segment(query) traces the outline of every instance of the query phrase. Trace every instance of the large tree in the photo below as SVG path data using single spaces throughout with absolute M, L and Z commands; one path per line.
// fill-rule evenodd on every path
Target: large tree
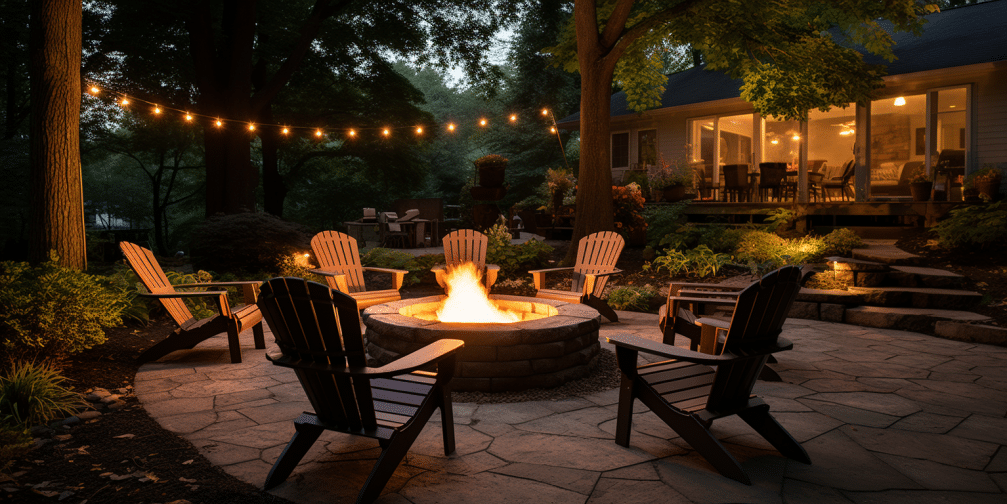
M 689 45 L 701 52 L 708 69 L 724 71 L 745 81 L 741 94 L 759 113 L 791 119 L 805 119 L 808 109 L 823 109 L 868 100 L 871 92 L 881 84 L 882 70 L 865 64 L 860 53 L 850 47 L 853 43 L 890 59 L 892 36 L 879 23 L 879 18 L 889 19 L 897 30 L 921 30 L 921 16 L 937 7 L 914 0 L 769 0 L 754 2 L 727 0 L 575 0 L 574 14 L 560 44 L 550 50 L 571 70 L 579 70 L 581 77 L 581 103 L 580 112 L 581 160 L 573 244 L 566 260 L 574 257 L 577 240 L 586 234 L 614 228 L 609 163 L 610 98 L 613 81 L 619 81 L 634 108 L 641 110 L 658 104 L 666 77 L 658 71 L 663 65 L 659 54 L 670 45 Z
M 54 249 L 63 265 L 82 270 L 86 268 L 86 259 L 79 140 L 81 91 L 80 81 L 82 0 L 37 0 L 31 2 L 31 14 L 29 44 L 31 56 L 30 70 L 31 90 L 30 147 L 31 182 L 31 228 L 29 236 L 29 259 L 33 262 L 43 262 Z
M 259 167 L 251 161 L 251 143 L 266 128 L 251 134 L 242 124 L 268 122 L 281 114 L 273 106 L 308 58 L 338 54 L 355 56 L 363 73 L 388 52 L 444 61 L 461 61 L 476 74 L 483 54 L 500 20 L 493 14 L 513 9 L 508 3 L 498 0 L 299 0 L 272 3 L 229 0 L 180 1 L 155 3 L 111 1 L 93 4 L 102 21 L 97 31 L 103 43 L 95 51 L 95 77 L 105 77 L 113 70 L 133 84 L 144 81 L 152 84 L 146 89 L 134 90 L 148 100 L 188 107 L 204 116 L 238 121 L 220 129 L 205 123 L 206 214 L 231 213 L 254 208 Z M 273 163 L 275 137 L 263 138 L 266 163 Z M 350 126 L 320 122 L 325 126 Z

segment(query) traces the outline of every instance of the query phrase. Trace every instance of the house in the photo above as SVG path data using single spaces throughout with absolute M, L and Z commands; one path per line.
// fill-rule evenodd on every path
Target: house
M 667 160 L 681 160 L 705 171 L 706 181 L 719 188 L 722 170 L 712 170 L 715 159 L 718 165 L 747 164 L 754 173 L 761 162 L 786 162 L 798 187 L 796 202 L 809 203 L 809 173 L 823 173 L 825 180 L 842 177 L 844 165 L 855 160 L 846 189 L 852 201 L 863 202 L 909 200 L 908 179 L 919 168 L 938 176 L 938 188 L 952 201 L 961 199 L 962 176 L 990 164 L 1007 170 L 1007 49 L 1007 1 L 995 1 L 946 10 L 928 16 L 921 36 L 908 33 L 894 33 L 894 52 L 898 59 L 890 63 L 869 54 L 868 62 L 887 64 L 888 76 L 870 104 L 810 112 L 807 122 L 781 121 L 758 115 L 740 96 L 741 81 L 699 66 L 669 76 L 661 107 L 638 113 L 629 108 L 624 93 L 614 94 L 611 103 L 611 165 L 614 181 L 623 180 L 625 174 L 655 164 L 659 155 Z M 579 129 L 579 113 L 558 121 L 562 128 Z

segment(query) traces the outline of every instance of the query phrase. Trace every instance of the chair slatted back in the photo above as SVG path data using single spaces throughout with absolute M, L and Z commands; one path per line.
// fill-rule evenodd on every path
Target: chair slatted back
M 791 307 L 801 288 L 802 270 L 797 266 L 786 266 L 767 274 L 758 282 L 747 287 L 739 294 L 725 342 L 722 351 L 741 356 L 756 352 L 776 343 Z M 712 410 L 730 409 L 746 402 L 768 356 L 762 356 L 718 366 L 706 408 Z
M 173 293 L 175 290 L 150 250 L 135 244 L 123 241 L 119 245 L 122 252 L 128 263 L 148 291 L 155 294 Z M 195 319 L 182 299 L 177 298 L 159 298 L 158 300 L 179 327 L 184 327 Z
M 851 159 L 846 162 L 843 166 L 841 175 L 832 179 L 834 181 L 841 180 L 844 184 L 854 175 L 856 166 L 855 159 Z
M 356 301 L 347 295 L 318 283 L 298 278 L 273 278 L 263 284 L 258 303 L 261 313 L 272 330 L 278 346 L 285 357 L 304 362 L 336 367 L 366 367 L 366 359 Z M 373 430 L 377 425 L 370 385 L 367 379 L 354 379 L 322 371 L 294 368 L 296 374 L 319 419 L 340 429 Z
M 488 246 L 488 237 L 478 231 L 467 229 L 461 229 L 445 235 L 442 240 L 444 250 L 446 266 L 449 270 L 466 262 L 473 262 L 478 270 L 484 269 L 486 264 L 486 257 Z
M 625 243 L 624 239 L 617 233 L 609 231 L 604 231 L 591 234 L 581 238 L 578 244 L 577 258 L 575 263 L 571 291 L 576 292 L 582 292 L 585 280 L 585 274 L 594 274 L 612 271 L 615 267 Z M 609 277 L 599 277 L 596 283 L 593 294 L 599 297 Z
M 344 275 L 350 293 L 362 292 L 366 290 L 360 258 L 356 239 L 344 233 L 326 230 L 316 234 L 311 241 L 312 250 L 321 269 L 330 269 Z M 325 277 L 330 288 L 337 289 L 336 280 L 332 277 Z
M 748 164 L 732 164 L 730 165 L 725 165 L 723 169 L 725 184 L 725 188 L 732 189 L 744 189 L 748 187 Z
M 760 163 L 760 186 L 765 187 L 773 187 L 780 186 L 786 178 L 787 167 L 786 163 L 774 162 L 769 162 L 765 163 Z

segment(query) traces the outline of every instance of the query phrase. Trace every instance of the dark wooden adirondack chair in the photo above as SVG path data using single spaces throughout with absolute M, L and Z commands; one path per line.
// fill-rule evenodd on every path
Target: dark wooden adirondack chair
M 382 367 L 367 367 L 356 301 L 350 296 L 317 283 L 297 278 L 273 278 L 263 285 L 258 304 L 276 339 L 280 352 L 266 357 L 274 364 L 294 369 L 314 410 L 295 419 L 295 433 L 268 474 L 263 488 L 269 489 L 285 481 L 323 431 L 328 430 L 377 439 L 383 450 L 358 495 L 357 503 L 369 503 L 378 498 L 385 485 L 436 408 L 440 408 L 445 456 L 455 451 L 452 407 L 449 383 L 453 375 L 456 352 L 465 345 L 463 341 L 451 339 L 437 341 Z M 419 370 L 436 363 L 436 373 Z
M 356 239 L 346 234 L 334 231 L 322 231 L 314 236 L 311 241 L 312 250 L 320 267 L 309 272 L 324 276 L 329 287 L 349 295 L 356 300 L 360 310 L 371 306 L 401 299 L 400 289 L 403 283 L 404 275 L 409 271 L 403 270 L 369 267 L 362 267 Z M 363 274 L 364 270 L 392 274 L 392 289 L 367 291 Z
M 577 258 L 574 267 L 557 268 L 529 271 L 533 277 L 534 285 L 537 290 L 536 297 L 585 304 L 594 308 L 611 322 L 618 322 L 618 317 L 612 308 L 600 298 L 609 276 L 622 272 L 615 267 L 625 243 L 623 238 L 615 232 L 606 231 L 592 234 L 579 239 Z M 544 289 L 546 273 L 568 271 L 572 272 L 572 285 L 570 291 Z
M 192 348 L 198 343 L 223 332 L 228 333 L 228 345 L 232 363 L 241 363 L 239 333 L 252 327 L 255 348 L 264 350 L 265 346 L 261 315 L 255 303 L 259 281 L 218 282 L 172 285 L 167 278 L 150 250 L 129 242 L 120 242 L 120 248 L 129 265 L 149 292 L 138 295 L 157 299 L 179 327 L 173 333 L 139 355 L 138 362 L 153 361 L 175 350 Z M 183 301 L 184 297 L 214 297 L 219 312 L 216 316 L 199 320 L 195 319 Z M 225 287 L 242 286 L 244 305 L 231 308 L 225 290 L 179 292 L 175 289 Z
M 714 319 L 701 318 L 696 322 L 727 328 L 727 336 L 719 355 L 711 355 L 651 341 L 634 335 L 617 334 L 607 339 L 616 346 L 617 358 L 622 375 L 615 442 L 628 447 L 631 431 L 634 399 L 639 399 L 703 456 L 722 474 L 745 484 L 751 484 L 750 478 L 738 462 L 709 431 L 713 420 L 737 414 L 785 456 L 808 464 L 812 463 L 806 451 L 769 413 L 769 405 L 752 394 L 752 389 L 767 359 L 772 353 L 792 349 L 792 343 L 780 336 L 782 324 L 800 289 L 801 269 L 796 266 L 787 266 L 766 275 L 739 293 L 730 324 Z M 637 366 L 640 351 L 672 359 L 664 362 Z
M 486 257 L 488 246 L 488 237 L 478 231 L 467 229 L 462 229 L 447 234 L 441 239 L 444 248 L 445 264 L 435 266 L 431 268 L 439 285 L 444 289 L 446 276 L 451 269 L 467 262 L 471 262 L 475 264 L 478 271 L 483 272 L 483 276 L 486 287 L 490 289 L 495 284 L 499 271 L 499 266 L 494 264 L 486 264 Z

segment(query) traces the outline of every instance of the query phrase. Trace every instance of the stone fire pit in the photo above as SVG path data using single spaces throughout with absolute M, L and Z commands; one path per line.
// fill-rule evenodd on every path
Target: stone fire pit
M 600 322 L 598 312 L 589 306 L 535 298 L 491 294 L 490 299 L 503 309 L 521 312 L 523 320 L 512 323 L 447 323 L 419 318 L 432 311 L 444 296 L 437 296 L 403 300 L 370 307 L 363 311 L 363 321 L 366 327 L 367 347 L 371 356 L 384 364 L 442 338 L 462 339 L 466 344 L 459 354 L 452 388 L 456 390 L 492 392 L 554 387 L 586 375 L 597 360 L 600 349 L 598 334 Z

